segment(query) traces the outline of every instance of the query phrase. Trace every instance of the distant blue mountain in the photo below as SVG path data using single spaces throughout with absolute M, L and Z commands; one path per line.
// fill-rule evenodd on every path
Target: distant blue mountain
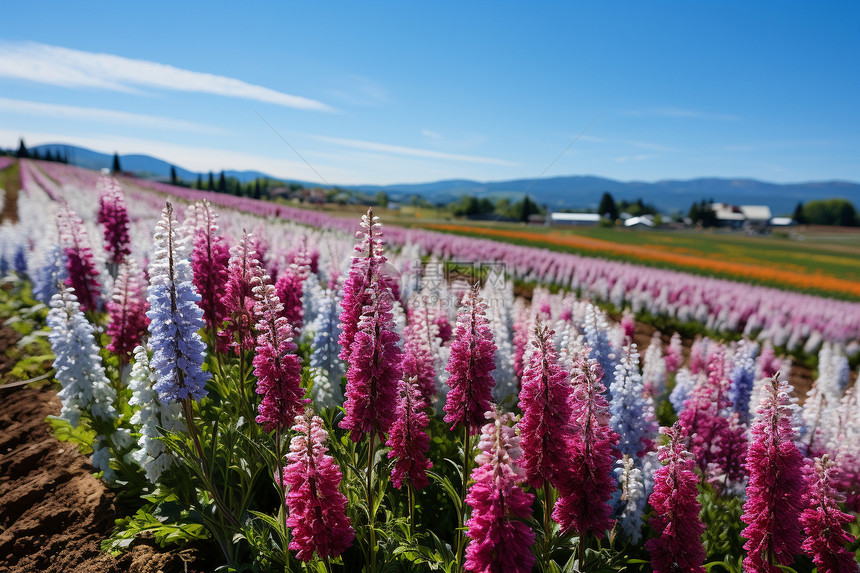
M 665 212 L 679 211 L 686 212 L 692 203 L 703 199 L 739 205 L 750 204 L 768 205 L 774 214 L 790 214 L 799 202 L 836 197 L 851 200 L 860 209 L 860 183 L 836 181 L 778 184 L 749 179 L 705 178 L 648 182 L 637 181 L 625 182 L 594 176 L 563 176 L 536 180 L 529 179 L 489 182 L 457 179 L 415 184 L 373 185 L 346 185 L 342 187 L 361 193 L 372 194 L 385 191 L 393 200 L 406 200 L 414 194 L 436 203 L 447 203 L 466 195 L 495 198 L 506 197 L 517 200 L 527 193 L 536 201 L 553 209 L 596 209 L 603 193 L 608 191 L 617 200 L 635 201 L 639 198 Z M 92 169 L 111 168 L 113 156 L 78 147 L 61 144 L 36 146 L 39 152 L 60 150 L 69 157 L 70 163 Z M 146 155 L 120 155 L 120 163 L 123 170 L 145 177 L 163 179 L 169 178 L 171 163 Z M 224 173 L 245 182 L 260 178 L 280 179 L 257 171 L 228 171 Z M 194 173 L 176 165 L 177 176 L 186 181 L 195 181 L 199 174 L 206 181 L 208 173 Z M 308 186 L 315 186 L 319 184 L 290 180 Z
M 112 167 L 113 155 L 96 152 L 85 148 L 62 144 L 47 144 L 34 147 L 40 154 L 49 150 L 53 153 L 60 151 L 68 157 L 70 163 L 80 167 L 97 170 Z M 119 155 L 120 165 L 123 171 L 129 172 L 145 178 L 162 179 L 169 179 L 172 163 L 147 155 L 130 154 L 132 155 Z M 280 179 L 257 171 L 245 171 L 225 170 L 225 176 L 234 177 L 244 183 L 259 178 Z M 195 181 L 199 174 L 205 182 L 208 178 L 208 173 L 197 173 L 174 165 L 178 178 L 190 182 Z M 220 174 L 216 171 L 215 178 Z
M 769 206 L 774 214 L 791 214 L 798 202 L 837 197 L 849 199 L 860 208 L 860 184 L 842 181 L 778 184 L 749 179 L 704 178 L 689 180 L 668 180 L 653 182 L 625 182 L 593 176 L 565 176 L 536 180 L 518 180 L 491 182 L 459 180 L 422 184 L 349 187 L 368 193 L 383 191 L 393 198 L 404 198 L 416 194 L 435 202 L 444 203 L 464 195 L 495 198 L 504 197 L 519 199 L 527 193 L 538 202 L 552 209 L 596 209 L 603 193 L 610 192 L 615 200 L 635 201 L 639 198 L 665 212 L 679 211 L 686 212 L 692 203 L 704 199 L 738 205 L 760 204 Z

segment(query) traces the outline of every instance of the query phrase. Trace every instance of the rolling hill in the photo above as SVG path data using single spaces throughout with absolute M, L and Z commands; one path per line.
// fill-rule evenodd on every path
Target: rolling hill
M 666 212 L 687 211 L 693 202 L 706 199 L 733 204 L 767 204 L 775 215 L 792 213 L 798 202 L 836 197 L 845 198 L 860 206 L 860 184 L 846 181 L 829 181 L 780 184 L 751 179 L 699 178 L 690 180 L 634 181 L 625 182 L 596 176 L 575 175 L 549 178 L 486 182 L 459 179 L 413 184 L 371 185 L 343 185 L 351 190 L 371 194 L 383 191 L 395 200 L 404 200 L 415 194 L 435 203 L 446 203 L 465 195 L 496 198 L 506 197 L 518 199 L 528 192 L 537 202 L 553 209 L 595 209 L 603 192 L 609 191 L 616 200 L 635 200 L 640 198 Z M 51 144 L 34 147 L 41 153 L 50 149 L 54 153 L 59 150 L 67 154 L 72 164 L 93 169 L 110 168 L 113 156 L 65 144 Z M 171 163 L 146 155 L 119 155 L 122 169 L 144 177 L 163 179 L 169 178 Z M 225 174 L 246 182 L 262 177 L 277 178 L 257 171 L 239 171 L 225 170 Z M 200 175 L 206 180 L 208 173 L 198 174 L 176 166 L 177 175 L 187 181 L 193 181 Z M 314 182 L 294 181 L 307 186 L 317 186 Z

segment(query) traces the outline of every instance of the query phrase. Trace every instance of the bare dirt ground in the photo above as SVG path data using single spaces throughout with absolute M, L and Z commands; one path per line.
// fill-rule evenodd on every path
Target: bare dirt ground
M 142 540 L 117 559 L 100 551 L 101 541 L 109 536 L 116 517 L 112 494 L 99 479 L 93 477 L 94 470 L 87 459 L 79 454 L 75 445 L 56 441 L 45 419 L 60 412 L 60 401 L 52 388 L 15 387 L 0 389 L 0 573 L 121 573 L 191 573 L 211 570 L 194 551 L 164 551 Z M 5 328 L 0 337 L 0 347 L 5 348 L 14 338 Z

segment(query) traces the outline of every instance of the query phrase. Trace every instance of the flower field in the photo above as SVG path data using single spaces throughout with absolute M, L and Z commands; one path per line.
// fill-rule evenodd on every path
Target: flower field
M 558 249 L 571 249 L 597 255 L 615 257 L 750 282 L 781 286 L 798 290 L 818 292 L 856 300 L 860 295 L 856 261 L 848 257 L 802 249 L 798 250 L 796 242 L 789 247 L 774 248 L 771 243 L 761 256 L 749 257 L 749 247 L 742 248 L 723 237 L 711 235 L 703 239 L 724 243 L 720 252 L 707 252 L 704 245 L 698 245 L 694 248 L 683 246 L 684 238 L 662 241 L 652 232 L 634 235 L 636 242 L 620 242 L 616 233 L 613 241 L 577 233 L 561 233 L 556 230 L 538 231 L 509 228 L 475 227 L 459 224 L 423 224 L 425 228 L 470 235 L 481 235 L 514 242 Z M 590 233 L 600 233 L 602 229 L 588 229 Z M 816 261 L 817 265 L 802 264 Z M 740 240 L 751 241 L 748 236 Z
M 62 411 L 49 422 L 56 435 L 77 444 L 125 510 L 103 548 L 118 555 L 146 536 L 165 546 L 203 547 L 220 565 L 217 571 L 435 571 L 524 572 L 599 571 L 858 571 L 860 493 L 860 408 L 851 363 L 860 349 L 860 304 L 624 263 L 423 230 L 385 226 L 371 211 L 353 221 L 270 203 L 100 174 L 59 164 L 21 160 L 15 219 L 0 224 L 0 271 L 10 289 L 45 305 Z M 642 349 L 633 341 L 637 314 L 699 325 L 723 337 L 684 340 L 675 332 L 658 333 Z M 799 403 L 790 380 L 791 353 L 817 356 L 815 382 Z M 514 296 L 514 281 L 536 284 L 530 300 Z M 616 324 L 600 305 L 605 303 L 627 310 Z

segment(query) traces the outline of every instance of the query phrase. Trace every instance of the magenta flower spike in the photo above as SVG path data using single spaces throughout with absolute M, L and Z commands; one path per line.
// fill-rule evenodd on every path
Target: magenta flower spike
M 149 323 L 149 318 L 145 315 L 149 305 L 143 295 L 143 276 L 134 258 L 128 255 L 119 268 L 119 272 L 115 282 L 111 300 L 106 305 L 110 320 L 107 331 L 112 341 L 106 346 L 108 350 L 119 356 L 122 362 L 128 363 L 131 354 L 140 343 Z
M 353 343 L 359 328 L 361 318 L 365 311 L 365 307 L 372 304 L 374 298 L 386 290 L 391 292 L 391 278 L 386 274 L 380 273 L 380 268 L 387 260 L 384 255 L 384 244 L 381 224 L 378 217 L 373 216 L 372 208 L 369 208 L 366 214 L 362 216 L 360 224 L 362 230 L 356 234 L 357 242 L 354 248 L 355 252 L 343 289 L 343 297 L 341 303 L 343 310 L 340 316 L 341 332 L 338 341 L 341 347 L 339 359 L 347 361 L 351 358 Z M 375 288 L 369 288 L 374 280 L 377 284 Z
M 752 573 L 777 573 L 781 570 L 775 564 L 790 565 L 795 555 L 801 552 L 802 536 L 800 518 L 803 507 L 802 495 L 804 490 L 803 459 L 794 441 L 795 433 L 792 424 L 794 407 L 790 398 L 790 388 L 787 382 L 780 380 L 777 372 L 763 389 L 758 414 L 751 428 L 752 436 L 747 455 L 746 467 L 749 477 L 742 521 L 748 525 L 741 534 L 748 540 L 744 546 L 748 554 L 743 563 L 745 571 Z
M 529 573 L 536 561 L 530 549 L 535 540 L 535 535 L 525 521 L 531 516 L 531 507 L 534 496 L 523 491 L 516 483 L 521 479 L 521 470 L 516 463 L 521 451 L 515 428 L 511 426 L 514 417 L 512 413 L 500 414 L 494 407 L 485 414 L 489 422 L 482 427 L 479 445 L 481 452 L 476 458 L 478 466 L 471 474 L 474 483 L 470 488 L 465 502 L 472 508 L 470 519 L 466 523 L 468 530 L 466 535 L 471 540 L 466 548 L 464 568 L 469 571 L 485 573 Z
M 725 371 L 725 360 L 721 351 L 712 355 L 707 365 L 708 377 L 694 389 L 691 397 L 684 402 L 684 407 L 679 420 L 681 427 L 690 440 L 689 449 L 702 472 L 711 482 L 720 482 L 724 476 L 736 483 L 744 478 L 743 462 L 746 452 L 746 427 L 740 424 L 735 413 L 729 413 L 732 403 L 729 397 L 730 381 Z
M 402 367 L 404 377 L 414 377 L 416 386 L 420 392 L 425 405 L 432 405 L 436 394 L 435 381 L 436 376 L 435 365 L 435 353 L 441 345 L 441 340 L 438 334 L 438 327 L 433 320 L 430 312 L 426 305 L 419 302 L 411 312 L 409 322 L 404 331 L 404 347 Z
M 302 296 L 304 283 L 311 274 L 311 257 L 303 244 L 292 256 L 293 261 L 275 283 L 276 292 L 284 308 L 283 315 L 293 327 L 296 336 L 300 334 L 303 324 L 304 313 Z
M 72 288 L 83 311 L 97 311 L 101 301 L 101 284 L 98 279 L 99 274 L 95 259 L 83 221 L 74 211 L 64 204 L 58 218 L 58 227 L 60 244 L 63 249 L 65 259 L 67 275 L 64 284 Z
M 679 333 L 675 332 L 672 336 L 664 358 L 667 372 L 677 372 L 683 361 L 683 353 L 682 340 Z
M 256 392 L 263 396 L 258 408 L 257 423 L 263 425 L 266 431 L 283 431 L 290 427 L 291 422 L 301 413 L 310 400 L 303 398 L 305 392 L 301 385 L 301 362 L 297 354 L 297 347 L 292 339 L 293 330 L 287 319 L 281 316 L 283 309 L 273 286 L 268 281 L 268 275 L 253 277 L 253 293 L 256 301 L 254 311 L 258 318 L 255 327 L 258 333 L 256 351 L 253 361 L 254 370 L 257 380 Z
M 252 290 L 252 282 L 255 277 L 261 277 L 264 272 L 254 249 L 252 237 L 245 231 L 239 244 L 232 248 L 228 266 L 228 277 L 224 290 L 222 300 L 228 319 L 226 330 L 230 335 L 229 345 L 237 352 L 252 350 L 254 343 L 251 328 L 254 321 L 253 313 L 254 301 Z
M 325 443 L 328 437 L 321 418 L 309 412 L 296 417 L 295 424 L 292 429 L 297 433 L 290 442 L 290 452 L 287 456 L 288 465 L 284 469 L 284 485 L 287 489 L 286 502 L 289 515 L 286 522 L 292 533 L 289 549 L 297 552 L 296 556 L 303 561 L 309 561 L 316 555 L 323 559 L 340 556 L 351 544 L 355 536 L 346 513 L 347 499 L 338 489 L 342 478 L 341 470 L 327 451 Z
M 843 526 L 853 521 L 855 517 L 842 511 L 838 505 L 843 499 L 834 488 L 833 482 L 836 468 L 834 463 L 826 454 L 820 458 L 816 458 L 811 465 L 806 467 L 806 481 L 807 489 L 803 499 L 805 508 L 800 518 L 807 537 L 802 546 L 817 567 L 820 573 L 857 573 L 858 567 L 854 554 L 844 546 L 854 540 L 853 536 L 844 531 Z
M 570 473 L 572 433 L 570 421 L 572 412 L 569 397 L 568 373 L 559 366 L 553 340 L 554 332 L 546 327 L 539 324 L 534 328 L 530 342 L 532 347 L 530 356 L 523 373 L 522 386 L 519 396 L 519 406 L 524 415 L 519 423 L 523 455 L 518 464 L 525 470 L 526 483 L 535 488 L 544 488 L 546 483 L 560 489 Z
M 412 377 L 405 376 L 399 387 L 400 394 L 397 410 L 397 417 L 390 431 L 390 435 L 386 445 L 391 448 L 388 454 L 388 458 L 397 458 L 392 473 L 392 482 L 395 488 L 400 488 L 405 480 L 409 481 L 417 491 L 429 485 L 426 471 L 432 467 L 432 462 L 426 458 L 430 445 L 430 438 L 426 431 L 429 421 L 426 411 L 427 406 L 423 399 L 419 388 Z
M 673 573 L 678 571 L 704 573 L 705 551 L 701 539 L 706 527 L 699 517 L 701 506 L 697 499 L 699 478 L 695 471 L 693 456 L 685 447 L 686 437 L 677 421 L 672 428 L 662 428 L 661 432 L 670 437 L 670 443 L 659 448 L 658 458 L 664 464 L 654 473 L 654 489 L 648 501 L 654 510 L 654 515 L 649 522 L 659 536 L 648 540 L 645 545 L 650 554 L 654 573 Z
M 612 471 L 617 454 L 615 447 L 620 439 L 609 424 L 609 409 L 602 380 L 604 373 L 597 360 L 587 358 L 589 352 L 585 351 L 577 357 L 572 367 L 571 426 L 579 429 L 572 437 L 569 457 L 571 470 L 561 489 L 561 494 L 553 512 L 553 519 L 560 524 L 563 532 L 574 531 L 581 536 L 591 532 L 600 540 L 613 525 L 611 498 L 617 487 Z
M 492 389 L 496 385 L 491 373 L 495 368 L 494 355 L 496 348 L 489 321 L 486 315 L 486 302 L 478 295 L 478 288 L 475 284 L 464 296 L 458 314 L 457 322 L 450 348 L 450 355 L 446 370 L 450 375 L 447 382 L 450 389 L 446 400 L 444 421 L 450 424 L 452 431 L 458 424 L 468 428 L 470 434 L 477 434 L 484 422 L 486 413 L 492 408 Z
M 214 333 L 217 333 L 228 314 L 220 293 L 228 281 L 228 267 L 230 256 L 229 248 L 223 236 L 221 236 L 217 222 L 218 215 L 205 200 L 194 205 L 195 226 L 190 230 L 193 240 L 191 263 L 193 274 L 193 283 L 201 297 L 198 305 L 202 308 L 207 327 Z
M 397 345 L 399 337 L 395 330 L 392 309 L 391 291 L 380 279 L 379 275 L 374 272 L 368 290 L 372 292 L 372 304 L 366 307 L 353 341 L 348 368 L 344 407 L 347 415 L 340 423 L 341 429 L 351 430 L 350 438 L 357 442 L 366 432 L 381 436 L 387 434 L 396 417 L 398 383 L 401 377 L 401 352 Z
M 114 271 L 114 276 L 124 258 L 131 254 L 129 246 L 130 241 L 129 234 L 129 219 L 126 204 L 121 188 L 113 177 L 103 176 L 101 183 L 104 191 L 99 200 L 99 208 L 97 214 L 97 222 L 104 226 L 104 244 L 107 255 L 107 263 Z
M 624 343 L 627 344 L 634 342 L 635 324 L 635 316 L 630 309 L 625 309 L 622 315 L 621 325 L 624 335 Z

